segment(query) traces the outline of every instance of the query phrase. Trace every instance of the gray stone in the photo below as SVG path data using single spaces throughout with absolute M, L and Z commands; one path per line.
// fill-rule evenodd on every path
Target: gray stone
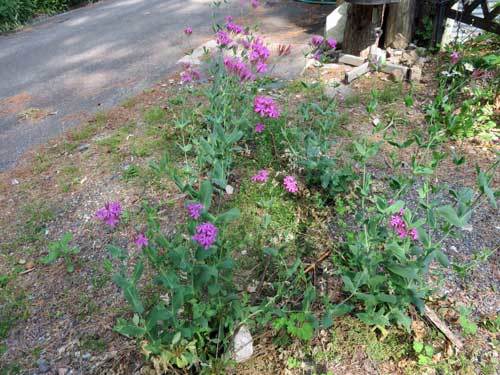
M 421 80 L 422 76 L 422 68 L 416 65 L 410 69 L 410 80 L 413 81 L 418 82 Z
M 245 325 L 241 325 L 238 329 L 233 337 L 233 345 L 232 356 L 235 361 L 239 363 L 246 361 L 252 357 L 253 353 L 253 339 L 248 329 Z
M 84 144 L 82 144 L 78 146 L 77 151 L 82 152 L 87 150 L 90 146 L 90 144 L 86 143 Z
M 418 56 L 415 50 L 410 50 L 412 51 L 404 52 L 401 58 L 401 62 L 411 66 L 412 65 L 417 61 L 418 57 Z
M 43 374 L 48 373 L 50 370 L 50 366 L 46 360 L 41 358 L 37 361 L 38 367 L 38 371 Z
M 348 65 L 357 66 L 363 65 L 366 61 L 364 58 L 357 56 L 346 54 L 340 56 L 338 61 L 339 63 Z
M 342 43 L 344 38 L 344 33 L 347 20 L 347 15 L 349 4 L 347 3 L 343 3 L 334 10 L 326 19 L 325 34 L 327 38 L 334 38 L 338 43 Z

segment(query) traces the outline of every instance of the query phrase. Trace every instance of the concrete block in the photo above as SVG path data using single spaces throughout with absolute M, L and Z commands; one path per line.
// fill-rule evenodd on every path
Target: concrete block
M 327 38 L 334 38 L 338 43 L 342 43 L 344 38 L 344 33 L 347 20 L 347 12 L 349 7 L 349 3 L 343 3 L 334 10 L 326 19 L 325 34 Z

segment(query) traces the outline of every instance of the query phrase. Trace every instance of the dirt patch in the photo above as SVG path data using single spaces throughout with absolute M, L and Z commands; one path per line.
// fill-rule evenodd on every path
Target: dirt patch
M 5 98 L 0 101 L 0 115 L 13 115 L 19 113 L 25 109 L 26 109 L 28 105 L 32 99 L 32 96 L 27 92 L 23 92 L 16 95 Z

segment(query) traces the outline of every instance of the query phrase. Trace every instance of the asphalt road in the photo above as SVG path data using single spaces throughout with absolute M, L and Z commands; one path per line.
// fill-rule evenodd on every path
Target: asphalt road
M 18 32 L 0 36 L 0 172 L 12 166 L 29 147 L 43 143 L 76 125 L 91 114 L 114 106 L 163 78 L 175 69 L 176 62 L 190 49 L 198 46 L 211 38 L 212 11 L 209 5 L 212 0 L 105 0 L 98 3 L 49 18 Z M 258 11 L 263 18 L 267 17 L 265 29 L 296 31 L 298 23 L 303 22 L 309 12 L 319 10 L 317 6 L 308 6 L 288 0 L 270 1 Z M 229 14 L 246 17 L 256 17 L 246 0 L 235 0 L 217 13 L 219 20 Z M 182 31 L 188 25 L 195 30 L 190 38 L 186 38 Z M 45 114 L 41 119 L 31 120 L 39 114 Z
M 211 14 L 208 0 L 108 0 L 53 17 L 17 33 L 0 36 L 0 170 L 8 168 L 30 147 L 47 141 L 70 127 L 79 123 L 86 115 L 115 105 L 152 84 L 173 70 L 176 62 L 190 47 L 194 47 L 206 40 L 210 34 Z M 31 108 L 53 114 L 40 121 L 23 120 L 22 115 Z M 182 31 L 188 24 L 195 31 L 188 41 Z M 237 0 L 231 7 L 240 6 Z

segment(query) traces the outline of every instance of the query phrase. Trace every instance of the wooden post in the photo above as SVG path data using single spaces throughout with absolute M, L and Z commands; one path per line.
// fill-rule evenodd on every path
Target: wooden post
M 344 35 L 343 50 L 346 54 L 360 55 L 361 51 L 365 50 L 376 42 L 377 36 L 375 32 L 376 28 L 381 26 L 380 24 L 382 16 L 383 5 L 378 5 L 372 6 L 351 4 L 348 11 L 347 22 Z
M 387 11 L 384 35 L 384 47 L 387 47 L 394 43 L 396 48 L 405 48 L 412 40 L 416 10 L 416 0 L 401 0 L 401 2 L 397 4 L 390 4 Z

